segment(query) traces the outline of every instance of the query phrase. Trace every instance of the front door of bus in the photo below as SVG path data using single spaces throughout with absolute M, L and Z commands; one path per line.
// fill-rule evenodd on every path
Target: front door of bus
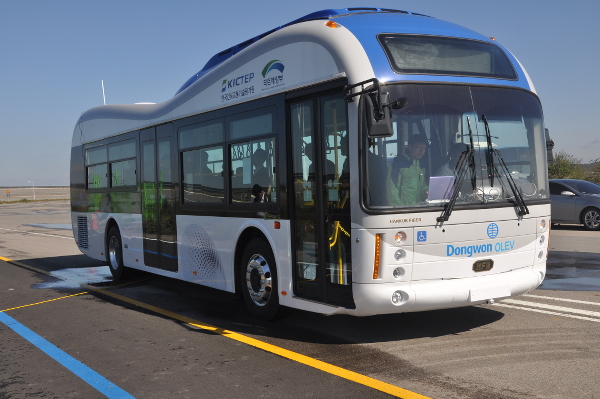
M 314 95 L 288 103 L 289 131 L 291 143 L 293 207 L 292 208 L 292 233 L 295 295 L 319 301 L 346 307 L 354 307 L 351 288 L 352 272 L 350 237 L 350 203 L 349 199 L 350 181 L 348 172 L 347 106 L 342 94 L 333 95 Z
M 146 129 L 141 132 L 142 160 L 142 214 L 144 261 L 144 265 L 177 272 L 178 266 L 175 214 L 176 192 L 174 183 L 175 169 L 173 164 L 172 149 L 173 124 L 166 124 L 153 128 Z

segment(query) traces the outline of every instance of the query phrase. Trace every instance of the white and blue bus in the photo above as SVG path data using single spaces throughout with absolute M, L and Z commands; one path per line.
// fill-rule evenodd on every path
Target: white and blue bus
M 545 136 L 541 104 L 529 76 L 517 59 L 494 40 L 454 24 L 413 12 L 374 8 L 352 8 L 317 11 L 218 53 L 170 99 L 160 104 L 106 105 L 87 110 L 76 123 L 72 143 L 71 178 L 72 223 L 75 239 L 84 255 L 107 262 L 116 280 L 137 269 L 242 295 L 254 315 L 274 319 L 290 307 L 325 314 L 369 315 L 421 311 L 480 304 L 529 292 L 541 283 L 545 274 L 550 217 Z

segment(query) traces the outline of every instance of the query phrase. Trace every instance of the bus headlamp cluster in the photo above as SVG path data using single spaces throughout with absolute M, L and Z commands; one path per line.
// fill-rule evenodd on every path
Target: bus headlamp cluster
M 542 232 L 546 230 L 547 224 L 546 220 L 544 219 L 542 219 L 539 224 L 540 231 L 542 231 Z

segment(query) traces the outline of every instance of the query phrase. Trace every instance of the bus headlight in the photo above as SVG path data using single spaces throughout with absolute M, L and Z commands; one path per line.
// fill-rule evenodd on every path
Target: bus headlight
M 396 267 L 393 271 L 393 277 L 396 279 L 400 279 L 403 275 L 404 277 L 405 272 L 404 268 L 400 267 Z
M 405 259 L 406 258 L 406 254 L 405 250 L 401 249 L 400 249 L 395 252 L 394 257 L 396 261 L 401 261 Z
M 402 291 L 398 290 L 393 293 L 392 296 L 391 300 L 394 305 L 398 306 L 402 304 L 402 302 L 404 302 L 408 300 L 408 294 Z
M 538 254 L 538 260 L 541 260 L 544 254 L 544 251 L 540 251 Z
M 543 245 L 545 241 L 545 237 L 543 234 L 541 237 L 540 235 L 539 244 L 542 245 Z
M 545 231 L 546 227 L 547 227 L 547 223 L 545 219 L 542 219 L 539 224 L 540 231 Z
M 407 237 L 406 233 L 404 231 L 400 231 L 396 233 L 394 238 L 395 238 L 396 243 L 400 244 L 406 241 Z

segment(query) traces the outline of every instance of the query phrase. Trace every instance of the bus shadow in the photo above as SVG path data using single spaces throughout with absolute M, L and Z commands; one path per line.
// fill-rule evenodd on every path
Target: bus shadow
M 356 317 L 344 315 L 334 316 L 326 316 L 299 311 L 295 311 L 286 322 L 298 326 L 318 326 L 318 331 L 326 335 L 332 335 L 349 343 L 372 343 L 407 340 L 419 338 L 447 336 L 459 334 L 494 323 L 503 318 L 504 314 L 489 307 L 479 306 L 471 306 L 467 307 L 422 312 L 380 315 L 364 317 Z
M 358 317 L 343 315 L 328 316 L 294 309 L 287 317 L 274 321 L 266 321 L 258 319 L 250 314 L 242 300 L 235 300 L 234 294 L 168 278 L 158 277 L 146 283 L 160 290 L 163 300 L 160 306 L 177 309 L 177 313 L 194 318 L 221 328 L 256 337 L 264 337 L 268 340 L 296 341 L 317 344 L 345 344 L 368 343 L 408 340 L 417 338 L 455 335 L 491 324 L 503 318 L 504 313 L 486 305 L 474 306 L 415 313 L 408 313 Z M 152 305 L 152 295 L 145 299 Z M 165 295 L 171 298 L 169 302 L 164 301 Z
M 33 288 L 54 289 L 58 291 L 70 291 L 78 289 L 77 285 L 62 284 L 66 281 L 107 288 L 127 297 L 133 297 L 145 303 L 225 329 L 276 342 L 280 340 L 320 344 L 339 345 L 409 340 L 419 338 L 455 335 L 491 324 L 501 319 L 505 315 L 489 306 L 473 306 L 416 313 L 406 313 L 359 317 L 344 315 L 328 316 L 294 309 L 286 318 L 274 321 L 260 320 L 250 314 L 242 300 L 236 300 L 234 294 L 174 279 L 136 271 L 132 277 L 124 281 L 113 282 L 107 267 L 102 262 L 91 259 L 84 255 L 72 255 L 49 258 L 26 259 L 19 262 L 50 272 L 55 277 L 40 275 L 42 283 L 34 285 Z M 167 319 L 171 318 L 107 297 L 101 293 L 89 292 L 99 300 L 130 308 L 132 310 Z M 125 286 L 115 287 L 126 282 Z M 99 279 L 96 283 L 93 278 Z

